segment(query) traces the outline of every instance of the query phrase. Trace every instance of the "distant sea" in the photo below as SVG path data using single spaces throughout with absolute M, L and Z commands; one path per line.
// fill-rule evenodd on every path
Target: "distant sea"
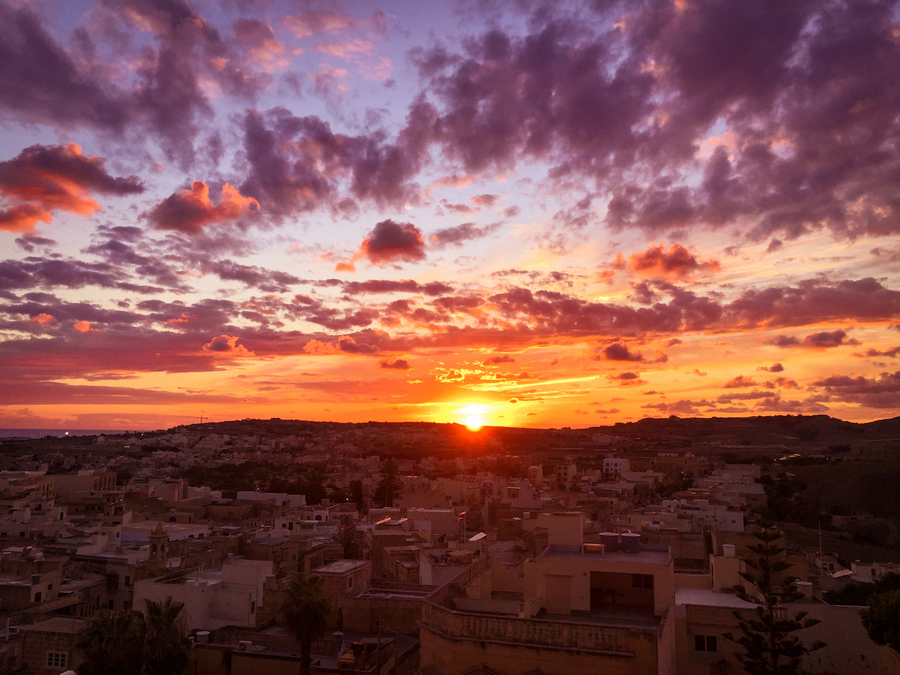
M 129 433 L 122 430 L 104 430 L 82 429 L 26 429 L 0 428 L 0 438 L 18 437 L 37 438 L 42 438 L 49 435 L 54 437 L 73 436 L 85 436 L 105 434 L 110 435 Z

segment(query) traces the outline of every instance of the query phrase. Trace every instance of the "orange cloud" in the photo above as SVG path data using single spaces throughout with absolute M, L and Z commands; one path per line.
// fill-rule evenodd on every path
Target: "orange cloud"
M 368 259 L 370 264 L 377 265 L 396 263 L 400 261 L 417 262 L 426 259 L 424 238 L 420 230 L 414 225 L 410 223 L 398 223 L 392 220 L 386 220 L 378 223 L 369 235 L 364 239 L 359 248 L 349 260 L 341 262 L 336 265 L 336 271 L 355 271 L 355 263 L 362 258 Z
M 166 324 L 169 325 L 176 325 L 189 323 L 191 320 L 197 317 L 194 315 L 189 316 L 185 313 L 181 313 L 179 317 L 167 319 Z
M 650 247 L 644 251 L 630 255 L 628 262 L 628 267 L 631 272 L 646 277 L 658 277 L 681 280 L 690 279 L 698 272 L 713 273 L 721 270 L 719 263 L 713 259 L 702 261 L 681 244 L 674 244 L 666 251 L 663 244 Z
M 103 167 L 105 160 L 98 157 L 85 157 L 78 145 L 71 143 L 66 146 L 30 146 L 13 159 L 0 163 L 0 194 L 15 203 L 0 212 L 0 229 L 17 232 L 30 232 L 38 222 L 52 223 L 52 211 L 58 210 L 88 217 L 101 208 L 99 203 L 90 196 L 91 191 L 109 194 L 124 195 L 143 192 L 143 186 L 136 177 L 118 178 L 111 176 Z
M 333 343 L 328 343 L 315 339 L 311 339 L 302 347 L 302 352 L 306 354 L 323 355 L 329 355 L 338 353 L 338 350 Z
M 100 329 L 96 328 L 86 321 L 78 321 L 72 326 L 78 333 L 104 332 Z
M 221 335 L 214 338 L 202 347 L 202 351 L 208 352 L 214 355 L 228 357 L 236 357 L 255 356 L 252 352 L 242 345 L 236 344 L 240 338 L 236 336 Z
M 39 222 L 50 224 L 52 220 L 52 215 L 47 211 L 32 204 L 19 204 L 6 209 L 0 210 L 0 230 L 28 233 L 34 231 L 34 226 Z
M 261 207 L 256 199 L 242 196 L 237 189 L 226 183 L 221 190 L 222 198 L 218 207 L 209 199 L 209 187 L 202 181 L 194 181 L 191 188 L 178 191 L 165 199 L 144 215 L 156 229 L 173 230 L 192 235 L 199 234 L 207 225 L 236 219 L 248 211 L 255 212 Z

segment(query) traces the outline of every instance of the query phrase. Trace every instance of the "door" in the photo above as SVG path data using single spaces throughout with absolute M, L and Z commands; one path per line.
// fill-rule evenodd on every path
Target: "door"
M 546 606 L 548 614 L 567 615 L 571 614 L 571 577 L 563 575 L 545 575 L 546 593 Z

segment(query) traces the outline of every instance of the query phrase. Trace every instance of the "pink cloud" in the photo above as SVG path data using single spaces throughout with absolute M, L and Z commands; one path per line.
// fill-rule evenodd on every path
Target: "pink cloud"
M 357 56 L 361 54 L 369 54 L 373 48 L 373 43 L 358 38 L 339 43 L 335 42 L 318 44 L 314 49 L 318 52 L 346 59 Z
M 338 11 L 309 11 L 299 15 L 287 16 L 283 21 L 284 25 L 298 38 L 307 38 L 319 33 L 333 33 L 356 25 L 357 21 L 354 17 L 346 13 Z
M 245 51 L 245 62 L 260 68 L 269 73 L 277 72 L 286 68 L 290 63 L 285 45 L 277 39 L 270 25 L 264 21 L 250 18 L 242 18 L 235 21 L 233 28 L 235 36 Z

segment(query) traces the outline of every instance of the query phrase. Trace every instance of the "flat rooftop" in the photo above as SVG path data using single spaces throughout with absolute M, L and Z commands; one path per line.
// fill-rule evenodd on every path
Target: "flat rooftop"
M 16 586 L 31 586 L 30 580 L 26 580 L 23 576 L 8 574 L 4 573 L 0 573 L 0 585 L 9 586 L 15 585 Z
M 660 617 L 655 616 L 651 611 L 641 609 L 625 607 L 609 607 L 602 610 L 593 610 L 589 613 L 575 613 L 568 615 L 544 614 L 541 619 L 621 628 L 656 629 L 660 623 Z
M 167 533 L 191 532 L 200 531 L 209 531 L 209 526 L 204 523 L 188 524 L 190 523 L 178 523 L 149 520 L 134 522 L 122 526 L 123 533 L 127 532 L 134 533 L 150 533 L 160 526 Z
M 675 605 L 689 605 L 713 607 L 721 607 L 733 609 L 752 609 L 756 607 L 754 603 L 744 600 L 733 594 L 721 593 L 706 589 L 684 588 L 676 589 L 675 600 Z
M 87 626 L 89 622 L 87 619 L 62 617 L 55 617 L 48 620 L 26 626 L 22 626 L 20 630 L 32 631 L 73 634 L 81 633 Z
M 369 561 L 343 559 L 332 562 L 313 571 L 315 573 L 343 574 L 371 564 Z
M 625 564 L 637 562 L 647 564 L 668 565 L 672 560 L 671 552 L 667 546 L 641 544 L 640 551 L 633 553 L 627 553 L 623 551 L 605 551 L 601 553 L 584 553 L 580 547 L 575 546 L 549 545 L 539 558 L 556 558 L 594 560 L 605 562 L 619 562 Z
M 397 599 L 423 599 L 432 593 L 437 587 L 433 586 L 428 588 L 418 589 L 392 589 L 368 588 L 358 596 L 364 598 Z

